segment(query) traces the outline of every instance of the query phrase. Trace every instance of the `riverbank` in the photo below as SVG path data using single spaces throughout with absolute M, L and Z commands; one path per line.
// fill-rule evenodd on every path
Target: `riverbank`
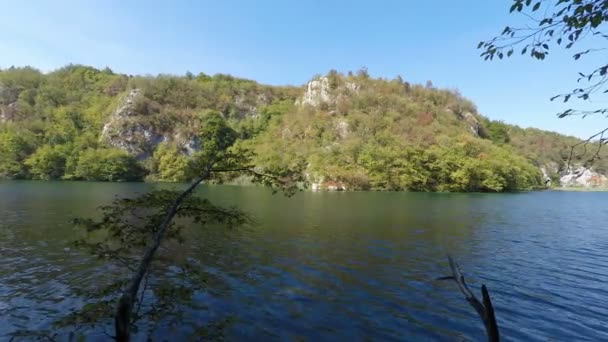
M 558 191 L 577 192 L 607 192 L 608 188 L 604 187 L 600 187 L 596 188 L 592 187 L 558 187 L 549 189 L 547 190 L 551 191 Z

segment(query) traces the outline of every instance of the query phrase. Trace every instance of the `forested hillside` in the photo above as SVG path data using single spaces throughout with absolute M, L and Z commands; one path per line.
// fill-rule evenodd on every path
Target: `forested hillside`
M 454 91 L 435 89 L 430 82 L 426 86 L 410 84 L 400 78 L 389 80 L 370 78 L 365 69 L 345 75 L 331 70 L 326 76 L 318 76 L 303 87 L 267 86 L 226 75 L 197 75 L 144 77 L 117 74 L 108 69 L 100 70 L 85 66 L 71 65 L 45 75 L 32 68 L 12 68 L 0 71 L 0 177 L 12 179 L 55 179 L 121 181 L 141 180 L 162 181 L 187 181 L 188 156 L 199 148 L 198 133 L 202 116 L 212 111 L 220 113 L 239 134 L 242 145 L 255 151 L 258 167 L 283 166 L 298 163 L 307 165 L 307 177 L 315 188 L 432 191 L 507 191 L 531 189 L 542 185 L 544 176 L 552 177 L 555 183 L 567 171 L 565 161 L 577 139 L 535 129 L 524 129 L 499 122 L 493 122 L 479 115 L 474 105 Z M 601 159 L 594 162 L 593 167 L 602 174 L 608 169 Z M 605 179 L 594 173 L 599 186 Z

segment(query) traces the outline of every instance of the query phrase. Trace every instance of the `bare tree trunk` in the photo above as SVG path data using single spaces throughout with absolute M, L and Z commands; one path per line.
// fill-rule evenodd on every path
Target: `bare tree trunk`
M 167 209 L 163 220 L 153 237 L 152 243 L 148 246 L 142 258 L 139 266 L 132 278 L 128 286 L 123 293 L 119 300 L 115 315 L 115 337 L 116 341 L 123 342 L 129 341 L 130 335 L 131 317 L 134 305 L 141 282 L 147 272 L 156 252 L 161 244 L 165 231 L 178 211 L 180 206 L 186 197 L 191 194 L 196 187 L 203 181 L 208 178 L 211 172 L 211 166 L 209 166 L 202 175 L 197 179 L 184 191 L 177 197 Z

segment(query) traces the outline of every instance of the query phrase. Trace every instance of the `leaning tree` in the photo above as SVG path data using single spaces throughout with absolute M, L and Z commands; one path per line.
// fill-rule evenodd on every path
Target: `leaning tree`
M 97 277 L 94 283 L 75 290 L 84 301 L 84 305 L 55 322 L 54 329 L 71 332 L 68 337 L 49 330 L 15 332 L 12 337 L 38 338 L 44 340 L 79 340 L 92 331 L 100 331 L 117 341 L 128 341 L 135 337 L 139 339 L 148 336 L 149 340 L 162 325 L 187 327 L 192 338 L 217 338 L 227 323 L 223 320 L 201 323 L 185 314 L 206 308 L 194 298 L 197 292 L 204 290 L 208 275 L 199 261 L 189 257 L 178 257 L 176 251 L 187 249 L 187 232 L 197 227 L 209 227 L 216 225 L 227 227 L 251 223 L 250 216 L 238 209 L 214 205 L 210 200 L 195 193 L 200 183 L 220 182 L 246 175 L 252 182 L 268 186 L 289 196 L 306 184 L 303 172 L 304 166 L 298 163 L 261 168 L 255 165 L 253 152 L 239 143 L 236 133 L 219 113 L 211 112 L 203 116 L 199 133 L 202 148 L 190 158 L 186 172 L 193 181 L 182 191 L 158 190 L 125 198 L 117 198 L 111 203 L 100 208 L 98 217 L 75 219 L 77 238 L 74 244 L 80 249 L 101 260 L 103 276 Z M 106 332 L 108 327 L 113 327 L 114 333 Z

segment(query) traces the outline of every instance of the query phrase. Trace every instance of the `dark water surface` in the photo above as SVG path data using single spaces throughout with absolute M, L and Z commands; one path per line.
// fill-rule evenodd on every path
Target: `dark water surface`
M 200 193 L 221 204 L 238 206 L 253 214 L 259 222 L 258 226 L 223 232 L 219 230 L 205 233 L 198 257 L 207 267 L 207 271 L 222 279 L 222 286 L 197 296 L 208 306 L 208 314 L 200 320 L 229 316 L 235 319 L 225 334 L 229 340 L 291 341 L 299 339 L 314 341 L 407 340 L 485 340 L 482 324 L 452 282 L 437 282 L 434 278 L 449 274 L 446 256 L 450 252 L 459 262 L 476 293 L 482 281 L 488 286 L 493 297 L 501 333 L 505 340 L 546 341 L 587 341 L 608 340 L 608 193 L 548 192 L 497 195 L 479 194 L 371 193 L 300 193 L 290 199 L 253 187 L 214 186 L 201 189 Z M 80 285 L 93 283 L 100 273 L 95 264 L 77 252 L 63 250 L 75 235 L 69 218 L 93 215 L 97 206 L 108 202 L 117 194 L 130 196 L 162 185 L 52 182 L 0 182 L 0 340 L 8 339 L 8 334 L 21 329 L 46 329 L 56 318 L 81 303 L 72 289 Z

